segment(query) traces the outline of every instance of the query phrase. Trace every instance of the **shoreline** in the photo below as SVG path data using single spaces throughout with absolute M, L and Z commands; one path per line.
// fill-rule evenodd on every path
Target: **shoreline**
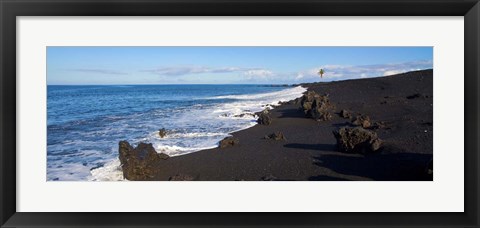
M 266 84 L 260 86 L 271 87 L 283 87 L 286 89 L 296 89 L 299 87 L 305 90 L 302 94 L 295 98 L 287 101 L 281 101 L 283 100 L 272 102 L 268 102 L 262 105 L 263 110 L 253 112 L 249 110 L 232 116 L 241 119 L 245 116 L 251 116 L 257 118 L 265 109 L 272 110 L 282 105 L 282 103 L 286 103 L 302 97 L 307 90 L 306 88 L 298 84 L 286 85 L 288 84 Z M 179 154 L 170 155 L 170 157 L 178 157 L 205 150 L 213 149 L 217 148 L 219 144 L 222 139 L 221 139 L 214 144 L 214 145 L 206 147 L 202 149 L 193 151 L 186 152 Z M 243 127 L 238 129 L 231 132 L 225 133 L 227 136 L 232 136 L 232 134 L 237 132 L 246 130 L 256 126 L 258 123 L 255 119 L 252 125 Z M 251 96 L 264 95 L 272 92 L 266 92 L 264 93 L 241 95 L 239 96 Z M 170 132 L 168 135 L 167 132 L 165 136 L 168 140 L 168 137 L 174 132 Z M 222 133 L 218 133 L 214 132 L 211 134 L 224 134 Z M 226 95 L 229 96 L 237 96 L 235 95 Z M 160 154 L 162 152 L 156 151 Z M 286 92 L 288 90 L 282 90 Z M 280 92 L 279 90 L 274 92 Z M 157 134 L 158 132 L 154 133 Z M 223 116 L 228 117 L 229 116 Z
M 120 159 L 117 156 L 115 159 L 108 162 L 103 165 L 103 166 L 91 169 L 90 171 L 90 175 L 88 178 L 89 181 L 122 181 L 127 179 L 123 178 L 123 173 L 121 169 Z M 283 99 L 283 98 L 278 101 L 273 102 L 269 102 L 262 104 L 263 110 L 267 109 L 271 110 L 285 103 L 301 98 L 307 89 L 299 84 L 263 84 L 259 86 L 266 87 L 282 87 L 283 90 L 280 91 L 291 92 L 291 91 L 287 89 L 297 89 L 299 88 L 305 91 L 296 97 L 292 99 L 288 100 Z M 263 111 L 252 111 L 248 110 L 240 114 L 232 115 L 235 117 L 240 117 L 241 120 L 245 114 L 246 115 L 254 117 L 252 125 L 241 128 L 224 134 L 226 137 L 230 137 L 234 133 L 248 129 L 258 125 L 257 119 L 259 115 Z M 187 155 L 201 151 L 206 150 L 214 149 L 218 147 L 220 142 L 223 138 L 217 141 L 211 146 L 188 152 L 182 151 L 182 153 L 176 154 L 169 154 L 170 157 L 178 157 Z M 241 95 L 239 96 L 249 96 L 268 95 L 273 92 L 264 92 L 265 93 L 260 93 Z M 165 137 L 167 138 L 179 133 L 173 131 L 168 133 L 165 131 Z M 164 151 L 158 147 L 154 148 L 157 153 L 164 153 Z M 159 132 L 157 130 L 155 133 L 151 133 L 158 137 Z M 213 97 L 209 99 L 220 99 L 218 98 L 213 98 Z M 237 96 L 235 95 L 225 95 L 228 96 Z M 274 94 L 279 91 L 273 91 Z
M 145 180 L 169 180 L 228 181 L 244 180 L 248 181 L 259 180 L 295 180 L 299 181 L 318 180 L 334 181 L 343 180 L 433 180 L 432 175 L 425 174 L 425 169 L 433 156 L 433 70 L 422 70 L 392 76 L 342 81 L 313 83 L 295 85 L 320 94 L 329 94 L 330 100 L 335 106 L 331 120 L 317 121 L 306 117 L 296 100 L 284 102 L 270 110 L 272 121 L 270 125 L 257 124 L 251 127 L 231 133 L 239 142 L 227 147 L 203 150 L 165 159 L 157 159 L 147 164 L 149 174 Z M 384 143 L 379 152 L 368 154 L 338 152 L 336 139 L 332 132 L 342 127 L 351 127 L 351 120 L 339 116 L 340 110 L 348 110 L 355 115 L 367 115 L 376 123 L 381 123 L 386 126 L 373 130 Z M 286 139 L 282 140 L 265 139 L 264 137 L 276 132 L 281 132 Z

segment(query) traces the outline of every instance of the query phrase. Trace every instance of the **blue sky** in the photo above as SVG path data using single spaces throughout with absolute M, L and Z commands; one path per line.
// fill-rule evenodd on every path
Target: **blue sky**
M 414 70 L 433 68 L 433 47 L 428 47 L 47 47 L 47 84 L 51 85 L 132 84 L 277 84 L 340 80 L 384 76 Z M 325 72 L 322 79 L 316 74 L 321 67 Z

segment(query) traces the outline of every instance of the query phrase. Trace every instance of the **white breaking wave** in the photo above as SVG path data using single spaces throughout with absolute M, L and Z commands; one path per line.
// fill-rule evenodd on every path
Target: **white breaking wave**
M 91 175 L 88 179 L 88 180 L 93 181 L 124 181 L 123 172 L 121 168 L 120 160 L 118 159 L 114 159 L 114 160 L 108 163 L 107 163 L 102 167 L 97 168 L 90 171 Z
M 255 94 L 239 95 L 233 95 L 217 96 L 209 98 L 210 99 L 228 99 L 247 100 L 263 100 L 278 99 L 276 98 L 282 99 L 286 99 L 291 100 L 292 96 L 297 96 L 299 92 L 301 94 L 306 91 L 306 89 L 300 86 L 296 86 L 298 87 L 289 88 L 284 90 L 274 92 L 264 93 Z M 294 99 L 297 97 L 292 98 Z
M 212 133 L 208 132 L 204 133 L 200 132 L 201 133 L 174 133 L 168 134 L 162 139 L 168 140 L 166 139 L 179 138 L 191 138 L 208 137 L 219 136 L 223 136 L 226 134 L 222 133 Z M 158 133 L 158 131 L 156 131 L 153 133 L 152 134 L 156 136 Z
M 162 145 L 157 145 L 155 148 L 158 153 L 163 153 L 167 154 L 172 157 L 175 156 L 183 155 L 194 152 L 202 150 L 205 150 L 215 148 L 218 146 L 214 145 L 213 145 L 209 147 L 197 147 L 199 148 L 191 147 L 169 146 L 163 145 Z
M 74 164 L 70 164 L 57 167 L 53 170 L 49 169 L 49 174 L 53 176 L 56 176 L 56 179 L 50 179 L 50 180 L 71 181 L 75 181 L 84 179 L 84 177 L 89 175 L 90 173 L 90 168 L 82 165 L 83 164 L 78 164 L 72 163 Z

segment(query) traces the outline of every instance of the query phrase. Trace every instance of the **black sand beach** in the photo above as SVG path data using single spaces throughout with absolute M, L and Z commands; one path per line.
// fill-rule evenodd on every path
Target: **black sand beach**
M 335 107 L 331 120 L 319 121 L 306 117 L 298 102 L 289 102 L 281 105 L 270 111 L 272 122 L 268 125 L 259 125 L 231 134 L 239 141 L 235 145 L 196 152 L 183 156 L 155 159 L 144 167 L 135 167 L 136 171 L 145 173 L 143 180 L 246 181 L 274 180 L 317 181 L 368 180 L 390 181 L 407 180 L 411 181 L 432 180 L 432 175 L 428 173 L 427 167 L 433 156 L 433 70 L 423 70 L 391 76 L 323 83 L 301 84 L 306 88 L 319 94 L 327 94 L 330 101 Z M 348 110 L 353 116 L 362 115 L 369 116 L 372 124 L 368 129 L 376 133 L 383 143 L 381 148 L 372 153 L 347 153 L 338 151 L 336 138 L 332 132 L 343 127 L 352 127 L 352 119 L 344 118 L 338 113 L 342 110 Z M 280 131 L 286 139 L 282 140 L 265 139 L 265 136 Z M 122 164 L 128 163 L 129 161 L 121 156 Z

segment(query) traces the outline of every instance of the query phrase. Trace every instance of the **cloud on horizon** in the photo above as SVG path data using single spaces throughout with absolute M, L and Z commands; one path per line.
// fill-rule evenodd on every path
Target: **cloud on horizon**
M 266 80 L 271 79 L 276 75 L 272 71 L 264 69 L 256 69 L 254 70 L 250 70 L 246 71 L 243 73 L 246 79 L 255 79 Z
M 128 73 L 118 71 L 110 70 L 100 69 L 82 68 L 78 68 L 76 69 L 69 69 L 67 70 L 76 72 L 91 73 L 104 74 L 113 75 L 127 75 Z
M 145 72 L 154 74 L 158 75 L 169 76 L 180 76 L 192 74 L 202 74 L 209 73 L 213 74 L 230 73 L 243 73 L 248 76 L 252 76 L 259 75 L 261 76 L 266 74 L 267 70 L 260 68 L 252 68 L 230 67 L 223 67 L 217 68 L 198 66 L 185 66 L 181 67 L 162 67 L 154 69 L 143 70 L 140 72 Z
M 207 74 L 218 74 L 233 73 L 237 83 L 297 83 L 319 81 L 318 71 L 323 68 L 325 72 L 323 80 L 330 81 L 386 76 L 411 71 L 433 68 L 433 61 L 429 60 L 423 60 L 417 61 L 399 63 L 364 65 L 322 65 L 318 67 L 303 70 L 295 72 L 275 72 L 269 69 L 254 67 L 217 67 L 195 66 L 185 66 L 163 67 L 145 70 L 140 70 L 140 72 L 144 72 L 159 76 L 156 80 L 167 81 L 171 83 L 179 83 L 179 79 L 186 75 Z M 130 75 L 127 73 L 113 70 L 93 68 L 78 68 L 67 70 L 71 71 L 96 74 L 113 75 Z
M 384 64 L 366 65 L 355 66 L 343 65 L 325 65 L 303 71 L 297 73 L 295 80 L 300 81 L 315 79 L 319 78 L 318 72 L 320 69 L 324 69 L 325 73 L 323 78 L 328 79 L 341 80 L 357 78 L 365 78 L 372 77 L 385 76 L 397 74 L 405 72 L 419 70 L 433 68 L 433 62 L 430 60 L 423 60 L 421 61 L 408 62 L 400 63 Z

